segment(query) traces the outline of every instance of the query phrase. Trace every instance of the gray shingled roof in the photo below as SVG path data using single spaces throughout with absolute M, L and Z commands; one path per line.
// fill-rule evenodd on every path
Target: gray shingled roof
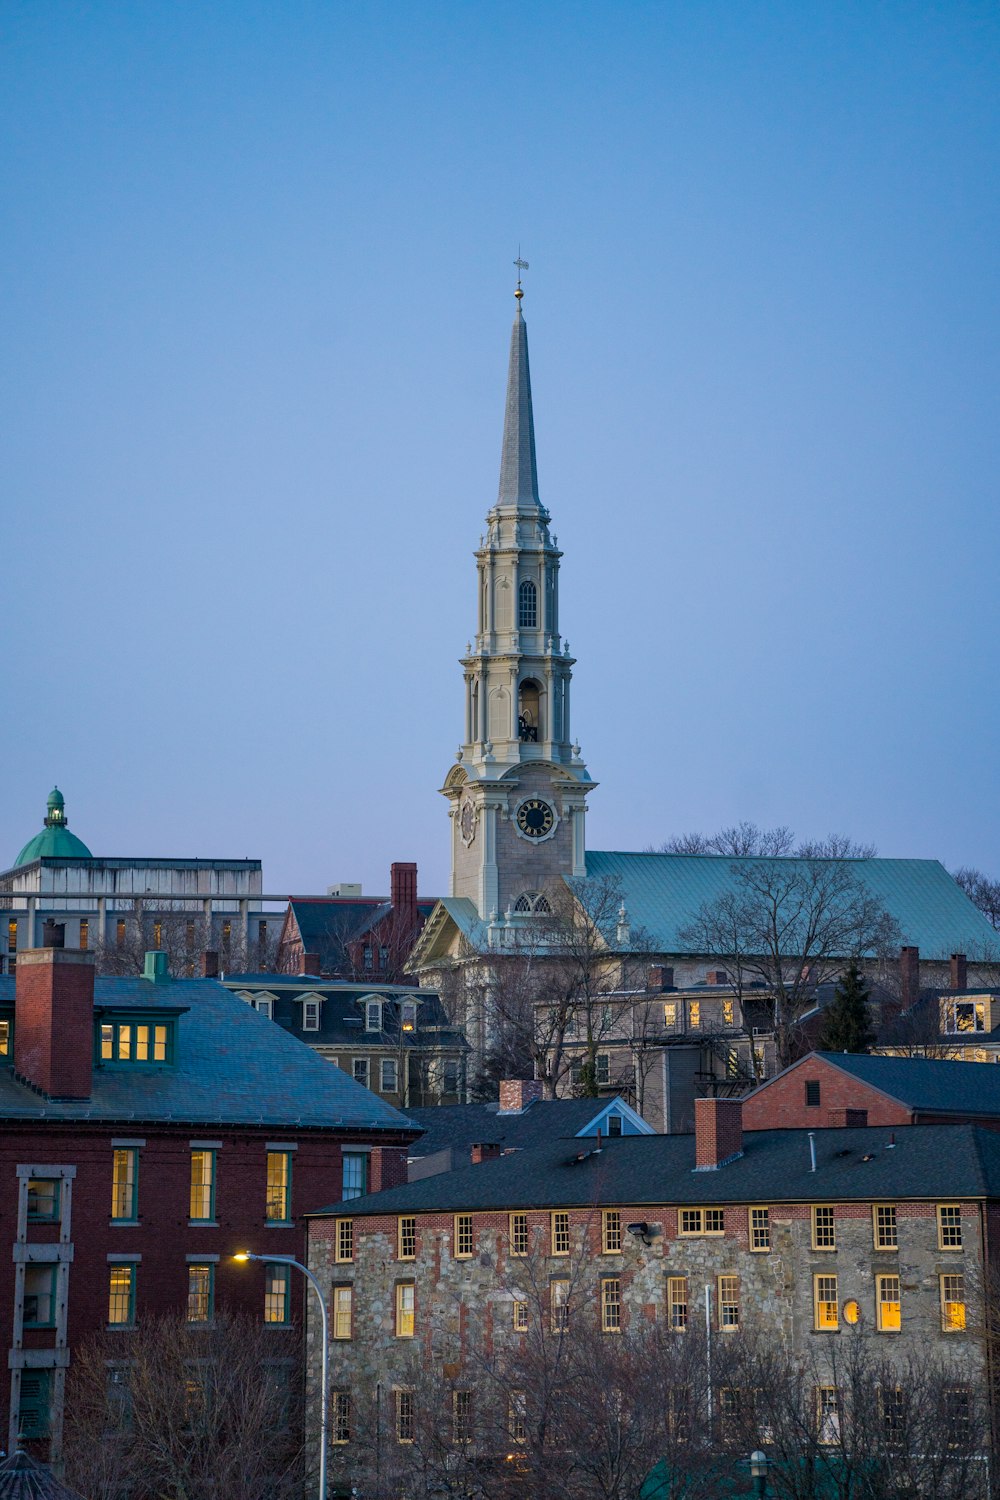
M 91 1100 L 64 1103 L 47 1100 L 16 1080 L 11 1069 L 0 1070 L 0 1119 L 29 1119 L 43 1114 L 47 1120 L 134 1120 L 358 1129 L 413 1132 L 413 1128 L 403 1115 L 213 980 L 197 979 L 153 983 L 141 978 L 96 978 L 95 1012 L 105 1008 L 185 1010 L 178 1018 L 176 1063 L 172 1066 L 134 1068 L 95 1066 Z M 14 1004 L 15 977 L 0 975 L 0 1003 Z
M 589 1140 L 549 1140 L 532 1148 L 320 1210 L 318 1214 L 367 1215 L 620 1205 L 635 1208 L 651 1205 L 850 1201 L 1000 1197 L 1000 1133 L 973 1126 L 908 1126 L 894 1132 L 881 1128 L 816 1130 L 817 1171 L 810 1171 L 808 1131 L 755 1131 L 744 1134 L 744 1155 L 716 1171 L 694 1172 L 695 1136 L 633 1136 L 604 1141 L 598 1153 Z
M 816 1055 L 862 1082 L 919 1111 L 966 1115 L 1000 1116 L 1000 1066 L 982 1063 L 874 1055 L 820 1052 Z
M 69 1488 L 56 1479 L 50 1467 L 37 1461 L 18 1446 L 12 1454 L 0 1463 L 0 1500 L 81 1500 L 79 1493 Z
M 508 1149 L 531 1147 L 542 1137 L 574 1137 L 598 1115 L 604 1112 L 613 1100 L 608 1097 L 536 1101 L 521 1113 L 500 1113 L 497 1103 L 424 1107 L 406 1110 L 407 1116 L 422 1127 L 424 1133 L 411 1149 L 411 1157 L 423 1157 L 447 1148 L 465 1152 L 475 1143 L 497 1143 Z

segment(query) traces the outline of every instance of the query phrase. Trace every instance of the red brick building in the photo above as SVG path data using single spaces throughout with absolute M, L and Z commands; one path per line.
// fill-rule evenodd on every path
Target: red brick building
M 6 1352 L 9 1445 L 22 1433 L 58 1464 L 67 1374 L 75 1345 L 96 1331 L 126 1329 L 148 1315 L 182 1311 L 191 1323 L 210 1323 L 218 1306 L 243 1309 L 270 1325 L 297 1365 L 304 1280 L 285 1265 L 234 1265 L 237 1249 L 305 1258 L 304 1210 L 335 1197 L 383 1189 L 405 1180 L 406 1144 L 416 1132 L 404 1117 L 212 980 L 170 980 L 162 954 L 149 954 L 143 979 L 95 979 L 92 955 L 53 947 L 20 953 L 15 976 L 0 981 L 0 1125 L 0 1220 L 10 1249 L 0 1281 L 0 1333 Z

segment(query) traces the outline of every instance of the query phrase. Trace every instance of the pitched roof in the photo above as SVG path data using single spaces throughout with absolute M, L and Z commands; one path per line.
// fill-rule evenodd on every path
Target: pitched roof
M 649 931 L 656 951 L 690 955 L 698 950 L 680 934 L 696 919 L 700 908 L 737 889 L 735 871 L 748 863 L 805 864 L 798 860 L 762 861 L 720 856 L 587 851 L 587 878 L 618 880 L 622 890 L 630 922 Z M 945 960 L 958 951 L 974 958 L 1000 949 L 1000 936 L 936 859 L 876 859 L 846 861 L 859 881 L 899 922 L 903 943 L 918 946 L 922 959 Z
M 920 1112 L 929 1112 L 1000 1117 L 1000 1067 L 984 1063 L 862 1054 L 820 1052 L 815 1055 L 847 1074 Z M 796 1066 L 808 1063 L 808 1057 Z
M 391 904 L 387 898 L 320 898 L 291 901 L 290 908 L 306 952 L 322 952 L 333 946 L 357 941 L 393 911 Z M 425 920 L 434 907 L 434 900 L 422 900 L 417 903 L 417 914 Z
M 314 1046 L 434 1048 L 467 1052 L 468 1046 L 463 1030 L 452 1026 L 437 991 L 412 984 L 408 986 L 325 980 L 310 975 L 256 974 L 226 974 L 222 982 L 228 990 L 242 996 L 268 994 L 275 998 L 272 1020 Z M 303 1036 L 302 1013 L 298 1003 L 305 996 L 317 996 L 321 1002 L 318 1028 Z M 378 1031 L 368 1031 L 362 1002 L 370 998 L 384 1001 L 381 1014 L 382 1026 Z M 417 1002 L 417 1026 L 412 1032 L 402 1031 L 401 1003 L 406 998 Z
M 421 1126 L 424 1133 L 410 1150 L 411 1156 L 422 1157 L 450 1148 L 466 1152 L 475 1143 L 498 1143 L 506 1149 L 519 1149 L 536 1145 L 543 1139 L 555 1136 L 574 1138 L 614 1101 L 607 1099 L 581 1098 L 536 1101 L 520 1112 L 500 1112 L 496 1103 L 424 1107 L 406 1110 L 408 1117 Z
M 354 1216 L 568 1207 L 804 1202 L 823 1201 L 922 1200 L 1000 1197 L 1000 1133 L 972 1125 L 925 1125 L 895 1131 L 879 1128 L 814 1130 L 818 1167 L 811 1171 L 807 1130 L 755 1131 L 744 1134 L 744 1154 L 719 1170 L 695 1172 L 695 1136 L 625 1136 L 603 1141 L 598 1152 L 586 1141 L 557 1139 L 472 1166 L 423 1178 L 400 1187 L 318 1210 L 312 1216 L 347 1213 Z
M 55 1478 L 50 1467 L 37 1461 L 18 1446 L 14 1452 L 0 1463 L 0 1500 L 81 1500 L 78 1492 L 70 1489 Z
M 0 1119 L 167 1121 L 231 1125 L 265 1124 L 283 1128 L 338 1128 L 371 1131 L 414 1131 L 405 1116 L 212 979 L 177 980 L 155 983 L 139 978 L 98 977 L 95 982 L 95 1011 L 139 1008 L 153 1016 L 158 1010 L 177 1015 L 176 1062 L 170 1066 L 133 1068 L 94 1066 L 91 1100 L 66 1102 L 44 1099 L 15 1078 L 11 1069 L 0 1069 Z M 15 977 L 0 975 L 0 1002 L 15 1003 Z

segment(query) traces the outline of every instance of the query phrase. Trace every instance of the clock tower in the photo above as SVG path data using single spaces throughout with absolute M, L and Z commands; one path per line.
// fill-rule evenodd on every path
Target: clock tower
M 452 830 L 451 896 L 469 898 L 483 922 L 495 916 L 527 914 L 545 901 L 544 889 L 560 876 L 585 876 L 585 799 L 593 785 L 571 731 L 570 696 L 573 660 L 560 634 L 558 585 L 560 554 L 538 492 L 527 338 L 519 287 L 511 340 L 498 499 L 488 514 L 477 557 L 477 627 L 464 658 L 465 724 L 463 741 L 441 791 L 448 798 Z

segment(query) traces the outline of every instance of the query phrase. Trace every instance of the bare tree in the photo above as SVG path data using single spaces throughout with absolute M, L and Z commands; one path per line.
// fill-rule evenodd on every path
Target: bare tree
M 994 928 L 1000 931 L 1000 880 L 993 880 L 977 869 L 970 867 L 962 867 L 952 872 L 953 878 L 973 903 L 987 918 Z
M 805 858 L 867 859 L 876 857 L 877 851 L 875 844 L 858 842 L 843 834 L 831 834 L 821 840 L 807 839 L 796 845 L 794 831 L 783 825 L 764 830 L 751 821 L 742 821 L 710 835 L 692 833 L 672 836 L 658 846 L 650 846 L 646 852 L 728 856 L 736 858 L 758 857 L 771 858 L 790 856 Z
M 216 915 L 210 924 L 199 910 L 167 910 L 150 906 L 140 897 L 135 897 L 130 912 L 123 912 L 114 918 L 116 927 L 114 939 L 103 933 L 94 948 L 97 973 L 112 976 L 133 976 L 143 973 L 146 951 L 155 950 L 167 952 L 170 973 L 176 978 L 193 977 L 198 973 L 201 954 L 207 949 L 218 949 L 221 968 L 226 972 L 277 972 L 279 937 L 266 925 L 253 936 L 237 914 Z
M 282 1500 L 301 1495 L 303 1464 L 300 1347 L 296 1334 L 268 1329 L 254 1319 L 221 1314 L 209 1328 L 193 1327 L 177 1316 L 147 1319 L 130 1331 L 96 1336 L 76 1351 L 68 1382 L 65 1450 L 68 1481 L 90 1500 L 119 1500 L 124 1493 L 136 1500 Z

